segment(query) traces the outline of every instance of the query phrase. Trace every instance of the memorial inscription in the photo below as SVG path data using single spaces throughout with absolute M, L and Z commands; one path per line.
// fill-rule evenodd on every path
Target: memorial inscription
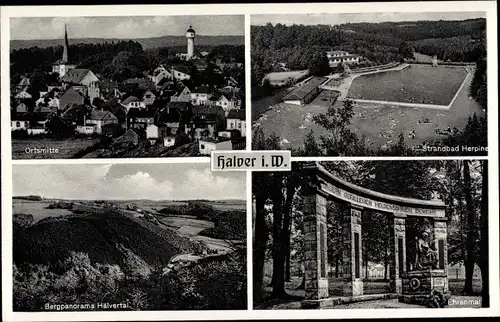
M 383 211 L 396 212 L 405 215 L 412 215 L 414 216 L 423 215 L 427 216 L 432 215 L 437 217 L 444 216 L 444 213 L 442 214 L 435 209 L 429 208 L 422 208 L 402 206 L 397 204 L 388 203 L 375 200 L 357 195 L 335 186 L 328 182 L 321 182 L 321 190 L 329 194 L 337 197 L 341 199 L 349 202 L 353 204 L 377 210 Z

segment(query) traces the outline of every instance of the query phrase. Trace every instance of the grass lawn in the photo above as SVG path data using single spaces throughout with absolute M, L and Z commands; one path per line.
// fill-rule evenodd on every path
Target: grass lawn
M 79 151 L 96 144 L 99 140 L 97 139 L 84 138 L 74 139 L 58 140 L 47 138 L 34 138 L 30 139 L 24 139 L 20 140 L 16 139 L 12 139 L 12 159 L 66 159 L 71 158 Z M 58 149 L 58 153 L 27 153 L 26 148 L 39 148 L 37 149 L 47 148 Z
M 279 72 L 272 72 L 264 76 L 265 79 L 269 79 L 270 82 L 277 82 L 282 81 L 288 78 L 293 78 L 298 77 L 304 75 L 309 71 L 306 70 L 301 70 L 297 71 Z
M 358 99 L 413 103 L 448 105 L 451 101 L 467 75 L 463 67 L 453 67 L 443 66 L 433 67 L 429 65 L 409 65 L 411 66 L 399 71 L 390 71 L 360 76 L 354 79 L 349 91 L 348 97 Z
M 63 209 L 45 209 L 48 205 L 54 202 L 53 200 L 34 201 L 24 200 L 13 200 L 12 204 L 13 208 L 13 214 L 29 214 L 33 215 L 35 222 L 43 219 L 49 217 L 59 217 L 59 216 L 72 214 L 71 210 Z

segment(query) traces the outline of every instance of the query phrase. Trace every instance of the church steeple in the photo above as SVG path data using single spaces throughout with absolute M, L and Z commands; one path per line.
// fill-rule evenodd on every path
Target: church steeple
M 66 63 L 69 62 L 69 45 L 67 33 L 67 27 L 65 23 L 65 25 L 64 44 L 62 61 Z

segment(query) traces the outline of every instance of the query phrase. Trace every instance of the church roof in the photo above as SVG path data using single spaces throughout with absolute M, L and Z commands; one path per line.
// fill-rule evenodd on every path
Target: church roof
M 90 70 L 91 69 L 71 69 L 63 76 L 62 81 L 63 82 L 79 84 L 87 74 Z

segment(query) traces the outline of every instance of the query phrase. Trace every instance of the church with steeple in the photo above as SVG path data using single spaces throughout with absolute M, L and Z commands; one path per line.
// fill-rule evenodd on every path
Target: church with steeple
M 69 70 L 73 69 L 77 66 L 76 65 L 71 63 L 69 57 L 69 45 L 66 26 L 65 24 L 64 31 L 64 36 L 63 53 L 62 58 L 55 62 L 52 67 L 52 71 L 55 73 L 58 73 L 60 78 L 62 78 Z

